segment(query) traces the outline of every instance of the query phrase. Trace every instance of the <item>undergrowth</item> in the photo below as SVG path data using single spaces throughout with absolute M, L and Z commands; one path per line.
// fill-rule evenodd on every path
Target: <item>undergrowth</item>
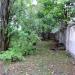
M 35 51 L 36 53 L 36 49 L 35 46 L 37 42 L 39 39 L 36 33 L 35 32 L 31 32 L 27 33 L 23 31 L 19 31 L 21 32 L 18 32 L 15 34 L 14 35 L 11 39 L 10 46 L 8 50 L 6 51 L 0 52 L 0 59 L 3 60 L 8 60 L 15 61 L 22 60 L 24 56 L 34 54 Z

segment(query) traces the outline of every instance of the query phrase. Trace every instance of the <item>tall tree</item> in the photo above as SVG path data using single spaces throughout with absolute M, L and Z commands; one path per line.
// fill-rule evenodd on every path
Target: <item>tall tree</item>
M 8 33 L 7 28 L 9 17 L 9 4 L 10 0 L 1 0 L 0 14 L 1 21 L 0 30 L 0 51 L 5 50 L 8 48 L 8 42 L 9 44 L 8 40 L 8 36 L 7 38 Z

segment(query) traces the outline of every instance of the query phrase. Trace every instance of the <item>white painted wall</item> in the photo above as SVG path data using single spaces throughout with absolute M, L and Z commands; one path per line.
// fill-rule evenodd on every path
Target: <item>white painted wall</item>
M 70 27 L 67 27 L 66 34 L 66 50 L 69 51 L 69 37 L 70 31 Z
M 69 41 L 69 51 L 75 55 L 75 26 L 73 26 L 70 28 Z
M 71 26 L 73 27 L 69 27 L 67 28 L 66 37 L 66 48 L 68 52 L 70 52 L 75 58 L 75 26 Z

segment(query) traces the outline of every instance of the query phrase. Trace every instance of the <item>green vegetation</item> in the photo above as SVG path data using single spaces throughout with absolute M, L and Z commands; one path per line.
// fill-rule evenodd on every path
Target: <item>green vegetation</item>
M 41 19 L 43 24 L 42 23 L 42 27 L 41 30 L 43 27 L 44 31 L 49 31 L 56 27 L 57 26 L 59 26 L 59 23 L 63 20 L 65 20 L 66 16 L 64 15 L 65 11 L 64 13 L 64 7 L 65 3 L 69 0 L 45 0 L 47 1 L 43 0 L 42 0 L 43 4 L 42 8 L 43 7 L 41 10 L 41 11 L 38 12 L 38 18 L 40 18 Z
M 8 26 L 8 32 L 9 30 L 8 37 L 10 37 L 10 43 L 9 47 L 7 51 L 2 51 L 0 55 L 0 59 L 7 60 L 14 59 L 12 60 L 16 59 L 15 60 L 17 59 L 18 60 L 23 58 L 23 56 L 33 54 L 36 50 L 34 45 L 36 44 L 39 39 L 36 33 L 37 32 L 33 30 L 33 26 L 32 23 L 33 23 L 31 18 L 32 16 L 30 12 L 31 12 L 30 8 L 27 8 L 25 4 L 23 3 L 25 3 L 24 0 L 16 0 L 12 5 L 11 13 L 10 14 L 10 18 Z
M 39 39 L 40 41 L 38 34 L 39 34 L 44 31 L 44 32 L 48 32 L 46 31 L 50 32 L 53 28 L 56 28 L 54 27 L 61 25 L 59 24 L 62 20 L 66 20 L 67 19 L 66 16 L 68 15 L 64 15 L 65 11 L 64 12 L 64 7 L 65 3 L 69 0 L 37 0 L 37 4 L 35 5 L 36 4 L 32 4 L 31 0 L 12 0 L 10 3 L 10 8 L 9 19 L 7 27 L 7 29 L 6 29 L 8 33 L 7 37 L 9 38 L 9 46 L 8 50 L 4 51 L 1 51 L 0 54 L 0 59 L 5 60 L 22 60 L 24 56 L 32 54 L 35 52 L 36 52 L 36 50 L 35 46 L 38 41 Z M 74 9 L 71 10 L 71 15 L 73 11 L 74 14 Z
M 58 74 L 56 75 L 60 74 L 58 75 L 65 75 L 63 74 L 67 75 L 69 72 L 71 74 L 75 72 L 69 69 L 73 68 L 72 69 L 74 68 L 72 67 L 75 67 L 72 63 L 74 60 L 70 57 L 68 57 L 66 53 L 64 52 L 66 51 L 59 51 L 55 52 L 49 49 L 53 46 L 52 45 L 53 41 L 49 40 L 51 41 L 42 41 L 38 42 L 36 46 L 38 51 L 37 50 L 37 54 L 35 55 L 26 56 L 23 61 L 14 63 L 13 62 L 11 66 L 11 62 L 7 61 L 9 62 L 5 62 L 5 70 L 9 71 L 7 70 L 11 69 L 12 73 L 10 71 L 9 74 L 12 74 L 17 75 L 17 74 L 21 75 L 25 75 L 27 72 L 27 74 L 38 75 L 49 75 Z M 14 66 L 14 70 L 13 68 Z

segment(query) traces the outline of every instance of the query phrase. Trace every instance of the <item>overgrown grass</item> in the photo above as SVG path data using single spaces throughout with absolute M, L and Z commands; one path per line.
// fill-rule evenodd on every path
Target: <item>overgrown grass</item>
M 25 75 L 27 72 L 27 74 L 38 75 L 68 75 L 69 71 L 72 75 L 71 71 L 72 72 L 74 72 L 70 69 L 73 68 L 74 64 L 73 66 L 70 60 L 72 60 L 72 58 L 67 56 L 67 54 L 65 50 L 64 51 L 56 50 L 58 51 L 53 51 L 50 49 L 52 45 L 53 42 L 51 40 L 49 41 L 39 41 L 36 46 L 37 50 L 37 53 L 34 55 L 30 55 L 25 57 L 24 60 L 25 61 L 20 62 L 16 63 L 18 62 L 14 63 L 16 64 L 12 63 L 13 66 L 17 65 L 15 66 L 17 66 L 18 70 L 16 71 L 17 72 L 12 74 L 17 75 L 18 72 L 19 74 L 20 75 Z M 14 71 L 16 70 L 16 69 L 14 66 Z M 9 64 L 5 64 L 8 65 L 9 67 Z M 21 67 L 18 66 L 19 64 L 20 66 Z M 20 72 L 21 71 L 23 72 Z

